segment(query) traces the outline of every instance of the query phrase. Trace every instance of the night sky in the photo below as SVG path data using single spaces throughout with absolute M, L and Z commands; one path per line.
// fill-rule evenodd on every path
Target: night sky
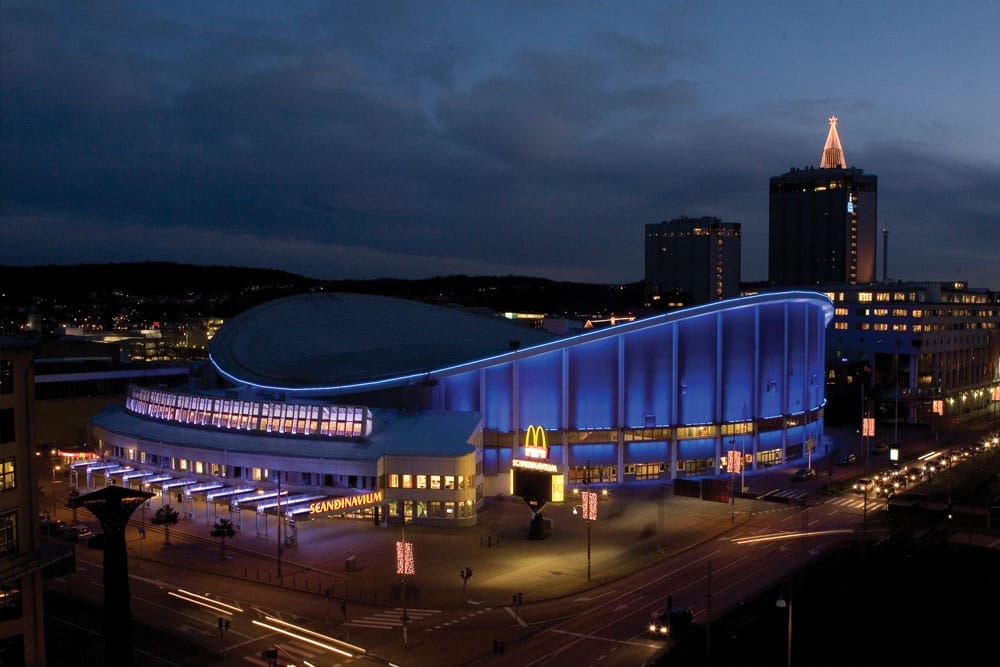
M 388 1 L 280 2 L 76 2 L 0 0 L 0 264 L 29 265 L 153 260 L 274 268 L 322 279 L 517 274 L 601 284 L 642 280 L 644 225 L 675 217 L 708 215 L 743 224 L 743 281 L 767 278 L 768 179 L 796 167 L 818 166 L 830 116 L 836 114 L 847 163 L 879 177 L 879 225 L 890 229 L 888 278 L 906 280 L 967 280 L 972 286 L 1000 289 L 1000 49 L 996 45 L 1000 3 L 979 0 L 702 2 Z

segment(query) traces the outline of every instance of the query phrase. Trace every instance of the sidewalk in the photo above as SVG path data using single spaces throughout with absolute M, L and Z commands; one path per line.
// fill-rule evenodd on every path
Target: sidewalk
M 718 535 L 743 522 L 755 501 L 737 499 L 735 510 L 727 504 L 673 496 L 671 486 L 659 483 L 616 488 L 598 507 L 598 519 L 589 525 L 590 578 L 588 582 L 588 525 L 579 515 L 573 516 L 573 501 L 545 507 L 543 513 L 551 521 L 544 540 L 527 539 L 531 510 L 517 497 L 487 498 L 476 528 L 447 528 L 407 525 L 404 538 L 414 546 L 415 574 L 406 578 L 409 604 L 445 609 L 476 603 L 496 605 L 509 604 L 516 593 L 522 593 L 524 603 L 574 594 L 607 582 Z M 285 547 L 281 553 L 280 578 L 273 520 L 268 538 L 257 537 L 253 518 L 244 513 L 242 530 L 224 546 L 226 557 L 221 560 L 219 539 L 210 538 L 203 506 L 170 529 L 170 544 L 164 544 L 163 528 L 146 524 L 146 540 L 139 538 L 138 521 L 133 520 L 127 531 L 129 556 L 176 567 L 326 597 L 328 589 L 332 599 L 381 606 L 401 605 L 401 577 L 396 573 L 395 546 L 405 531 L 401 525 L 376 526 L 364 521 L 341 519 L 298 520 L 298 544 Z M 471 567 L 472 575 L 464 585 L 460 572 Z M 357 569 L 348 572 L 344 562 L 352 556 Z

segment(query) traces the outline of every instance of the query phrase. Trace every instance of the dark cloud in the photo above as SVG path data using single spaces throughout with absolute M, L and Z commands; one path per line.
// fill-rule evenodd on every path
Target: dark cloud
M 747 92 L 740 81 L 718 102 L 726 78 L 703 75 L 743 64 L 724 60 L 718 43 L 687 25 L 692 7 L 684 3 L 655 6 L 633 30 L 601 20 L 602 4 L 586 4 L 595 16 L 564 31 L 558 7 L 536 3 L 350 3 L 223 5 L 116 3 L 0 3 L 3 66 L 0 70 L 0 201 L 1 263 L 30 263 L 156 259 L 270 266 L 319 277 L 422 276 L 449 273 L 520 273 L 607 283 L 642 279 L 643 225 L 680 215 L 713 215 L 744 224 L 744 279 L 766 278 L 767 178 L 818 161 L 830 110 L 862 118 L 879 110 L 868 97 L 785 97 L 780 89 Z M 880 177 L 880 208 L 892 228 L 893 274 L 920 279 L 901 263 L 932 246 L 942 259 L 942 280 L 954 274 L 947 264 L 962 262 L 971 276 L 999 283 L 995 269 L 978 266 L 1000 253 L 981 237 L 998 218 L 997 163 L 948 158 L 940 145 L 910 146 L 845 138 L 848 159 Z

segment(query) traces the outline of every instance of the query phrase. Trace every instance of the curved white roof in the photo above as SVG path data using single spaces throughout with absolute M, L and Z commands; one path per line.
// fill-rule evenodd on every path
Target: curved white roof
M 398 298 L 356 294 L 309 294 L 280 299 L 255 307 L 225 323 L 209 344 L 210 359 L 220 372 L 237 382 L 277 391 L 338 393 L 403 385 L 454 373 L 458 368 L 485 367 L 513 356 L 528 356 L 601 338 L 734 309 L 783 302 L 811 302 L 823 308 L 827 325 L 833 317 L 832 303 L 821 293 L 804 291 L 766 293 L 696 306 L 570 337 L 559 337 L 500 318 Z M 515 340 L 520 351 L 511 350 Z
M 509 352 L 514 341 L 520 346 L 534 345 L 559 339 L 554 335 L 501 318 L 448 307 L 377 295 L 313 293 L 284 298 L 261 304 L 224 323 L 208 346 L 211 360 L 222 373 L 241 383 L 291 390 L 362 384 L 427 373 L 440 368 Z

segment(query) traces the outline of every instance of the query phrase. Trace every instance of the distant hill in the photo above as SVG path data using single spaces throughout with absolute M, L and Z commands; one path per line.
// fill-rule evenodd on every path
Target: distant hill
M 0 266 L 1 305 L 9 312 L 53 302 L 78 310 L 87 304 L 101 304 L 105 309 L 118 301 L 131 308 L 138 302 L 159 304 L 163 311 L 157 318 L 176 317 L 185 307 L 189 317 L 210 315 L 228 317 L 267 300 L 310 291 L 358 292 L 505 311 L 535 312 L 568 317 L 636 313 L 642 309 L 643 287 L 642 282 L 623 285 L 609 285 L 561 282 L 524 276 L 444 276 L 415 280 L 389 279 L 327 281 L 309 278 L 277 270 L 223 266 L 206 266 L 161 262 L 20 266 Z

